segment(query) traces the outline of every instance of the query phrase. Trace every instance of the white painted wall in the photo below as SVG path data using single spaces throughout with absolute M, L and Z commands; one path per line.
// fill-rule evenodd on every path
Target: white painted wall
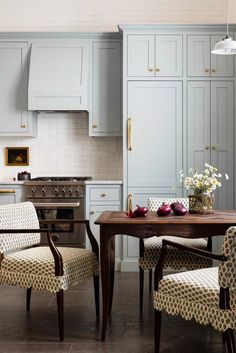
M 17 176 L 17 172 L 26 170 L 31 172 L 32 176 L 46 176 L 50 175 L 61 176 L 67 175 L 68 176 L 91 176 L 95 179 L 100 180 L 113 180 L 122 179 L 122 138 L 108 138 L 88 137 L 88 118 L 85 113 L 69 114 L 41 114 L 39 118 L 39 138 L 0 138 L 0 180 L 7 180 Z M 30 150 L 30 166 L 14 167 L 5 166 L 5 147 L 23 146 L 29 146 Z
M 0 0 L 0 31 L 117 31 L 117 24 L 174 23 L 224 23 L 226 15 L 225 12 L 225 6 L 226 0 Z M 230 11 L 230 23 L 236 23 L 236 0 L 228 0 Z

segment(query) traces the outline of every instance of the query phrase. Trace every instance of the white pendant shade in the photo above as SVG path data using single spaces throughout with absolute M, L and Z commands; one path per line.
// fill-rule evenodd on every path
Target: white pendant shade
M 229 55 L 236 54 L 236 41 L 229 37 L 227 37 L 216 43 L 214 48 L 211 52 L 212 54 L 225 55 Z

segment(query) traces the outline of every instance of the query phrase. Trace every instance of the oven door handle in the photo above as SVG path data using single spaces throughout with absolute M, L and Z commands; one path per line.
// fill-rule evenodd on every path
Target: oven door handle
M 35 207 L 35 208 L 40 209 L 53 209 L 64 208 L 62 209 L 69 208 L 76 208 L 80 206 L 80 202 L 62 202 L 58 203 L 56 202 L 52 203 L 48 202 L 42 203 L 44 202 L 39 203 L 35 202 L 37 203 L 33 203 Z

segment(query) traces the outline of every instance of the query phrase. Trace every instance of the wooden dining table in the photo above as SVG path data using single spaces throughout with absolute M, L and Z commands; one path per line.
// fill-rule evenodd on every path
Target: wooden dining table
M 105 341 L 108 318 L 111 313 L 112 305 L 114 282 L 115 245 L 115 235 L 122 234 L 132 236 L 138 238 L 147 238 L 153 236 L 178 236 L 186 238 L 194 238 L 211 237 L 219 235 L 224 235 L 227 229 L 231 226 L 236 225 L 236 211 L 216 211 L 212 214 L 202 215 L 189 213 L 184 216 L 176 216 L 172 214 L 166 217 L 161 217 L 157 216 L 156 212 L 149 212 L 146 217 L 133 218 L 129 218 L 125 212 L 113 211 L 106 211 L 99 216 L 95 223 L 100 226 L 100 257 L 101 271 L 102 293 L 102 304 L 103 308 L 101 340 Z

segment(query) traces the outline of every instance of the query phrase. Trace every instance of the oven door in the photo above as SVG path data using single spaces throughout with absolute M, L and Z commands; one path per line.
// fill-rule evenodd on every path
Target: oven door
M 78 224 L 53 224 L 49 225 L 47 224 L 43 224 L 43 220 L 57 220 L 64 219 L 62 220 L 84 219 L 85 212 L 84 205 L 84 199 L 67 199 L 63 198 L 51 199 L 47 199 L 31 199 L 36 209 L 38 217 L 40 221 L 40 227 L 43 229 L 50 227 L 52 231 L 59 235 L 59 240 L 57 241 L 57 245 L 69 246 L 78 247 L 85 247 L 85 234 L 84 225 Z M 42 237 L 42 243 L 46 244 L 46 240 L 45 237 Z

